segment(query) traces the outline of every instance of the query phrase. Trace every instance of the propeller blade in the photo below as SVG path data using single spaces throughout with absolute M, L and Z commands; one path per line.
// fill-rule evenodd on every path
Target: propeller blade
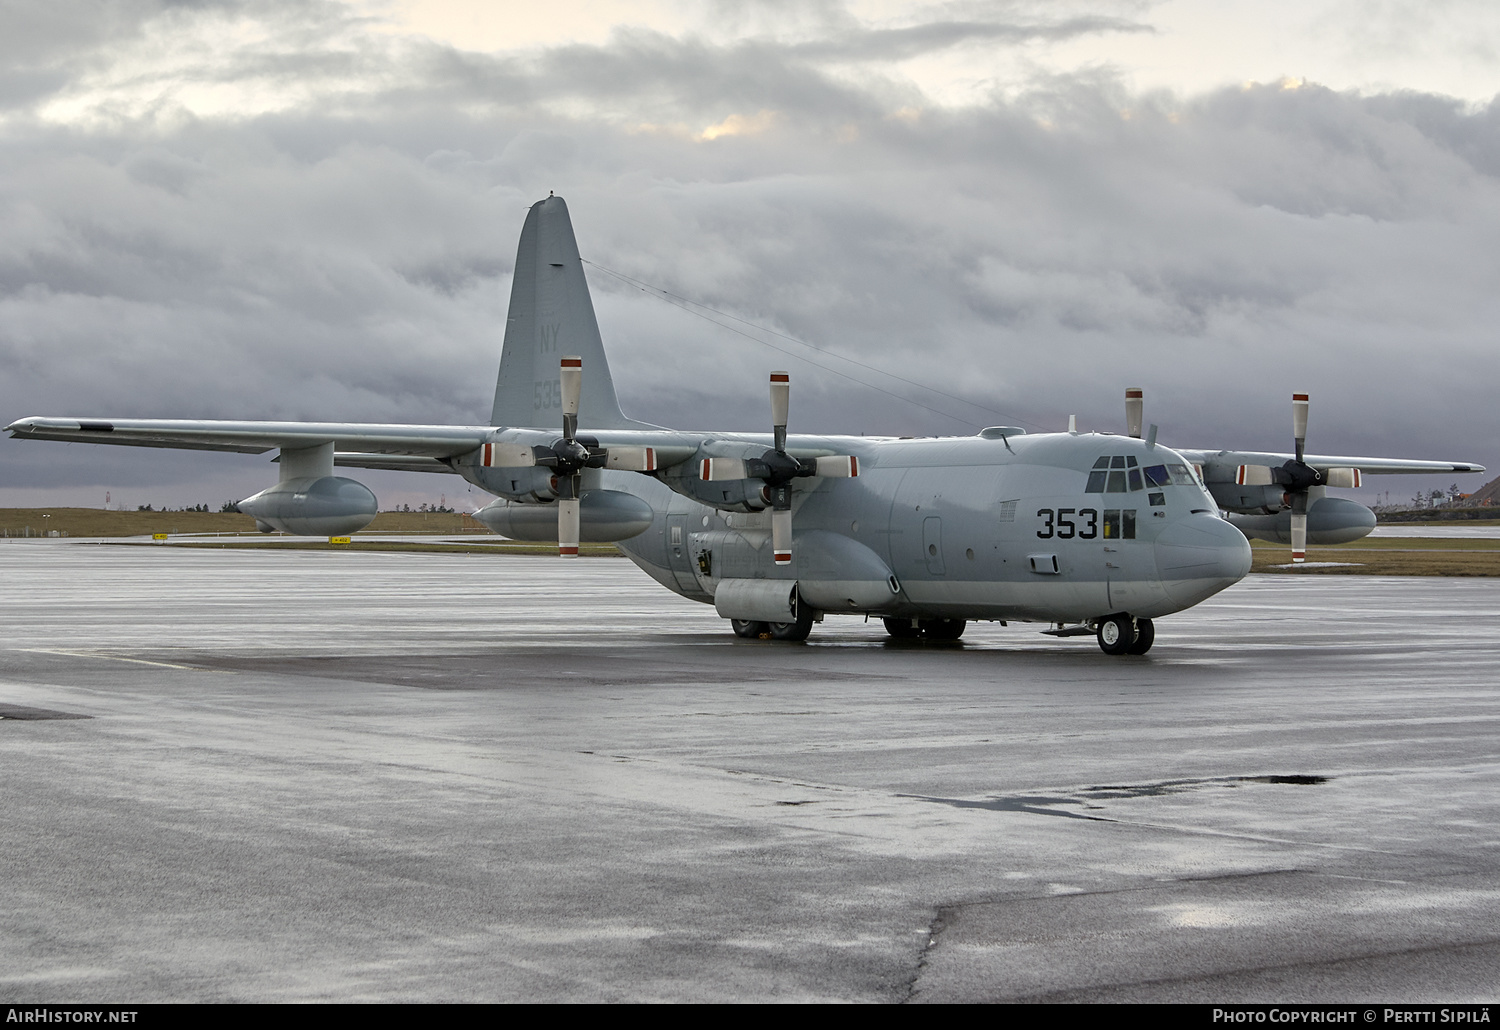
M 1340 488 L 1359 488 L 1362 484 L 1362 478 L 1361 471 L 1357 468 L 1329 468 L 1325 474 L 1325 486 Z
M 815 475 L 820 477 L 839 478 L 853 478 L 859 476 L 858 456 L 846 455 L 815 457 Z
M 640 472 L 657 472 L 658 466 L 655 448 L 643 446 L 609 446 L 608 452 L 607 468 Z
M 1305 492 L 1299 492 L 1292 495 L 1291 531 L 1293 558 L 1293 563 L 1304 563 L 1306 556 L 1307 522 L 1307 496 Z
M 772 513 L 772 537 L 774 562 L 778 565 L 790 564 L 792 556 L 792 513 L 789 509 L 785 510 L 775 509 Z
M 1242 465 L 1237 468 L 1236 479 L 1236 485 L 1245 486 L 1264 486 L 1274 483 L 1271 467 L 1262 465 Z
M 502 443 L 487 443 L 482 446 L 481 467 L 517 468 L 536 465 L 535 454 L 530 446 Z
M 571 442 L 576 435 L 581 392 L 582 360 L 577 356 L 566 356 L 561 359 L 560 368 L 560 382 L 563 417 L 563 437 Z
M 1305 444 L 1308 418 L 1309 394 L 1293 393 L 1293 421 L 1296 461 L 1301 464 L 1304 460 Z
M 558 536 L 560 556 L 566 558 L 576 558 L 579 552 L 580 520 L 579 499 L 558 500 Z
M 1142 436 L 1144 399 L 1143 401 L 1143 388 L 1127 388 L 1125 394 L 1125 401 L 1127 430 L 1129 437 L 1138 439 Z
M 782 371 L 771 371 L 770 376 L 770 397 L 772 413 L 773 429 L 775 437 L 775 450 L 779 453 L 784 453 L 789 410 L 789 373 Z
M 742 459 L 722 458 L 707 458 L 702 460 L 700 470 L 700 478 L 704 481 L 717 481 L 734 480 L 747 478 L 746 462 Z

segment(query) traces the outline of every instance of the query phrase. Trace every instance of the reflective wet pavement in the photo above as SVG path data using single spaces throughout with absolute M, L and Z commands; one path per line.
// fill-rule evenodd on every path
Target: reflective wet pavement
M 1494 1000 L 1500 976 L 1500 581 L 1256 576 L 1189 612 L 1159 621 L 1156 649 L 1143 658 L 1106 658 L 1090 638 L 1055 640 L 1028 626 L 971 626 L 960 645 L 891 646 L 875 623 L 828 619 L 805 646 L 734 639 L 711 609 L 670 596 L 624 560 L 315 552 L 220 551 L 15 540 L 0 546 L 8 609 L 0 642 L 0 877 L 0 995 L 7 1000 L 1003 1000 Z

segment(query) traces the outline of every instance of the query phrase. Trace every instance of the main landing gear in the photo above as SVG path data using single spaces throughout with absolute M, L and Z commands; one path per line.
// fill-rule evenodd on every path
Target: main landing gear
M 1146 654 L 1154 642 L 1154 625 L 1150 619 L 1134 619 L 1126 613 L 1119 613 L 1099 620 L 1096 631 L 1098 643 L 1103 652 L 1110 655 Z
M 797 621 L 783 623 L 730 619 L 731 627 L 736 636 L 749 639 L 765 639 L 796 642 L 805 641 L 810 634 L 814 622 L 812 610 L 800 604 Z
M 888 634 L 893 638 L 899 640 L 912 640 L 920 638 L 931 640 L 952 641 L 960 638 L 966 627 L 966 620 L 941 618 L 917 620 L 915 624 L 911 618 L 884 618 L 883 622 Z

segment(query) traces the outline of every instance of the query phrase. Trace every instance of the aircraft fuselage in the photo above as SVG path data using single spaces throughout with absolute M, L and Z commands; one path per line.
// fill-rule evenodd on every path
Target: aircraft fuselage
M 851 453 L 859 458 L 858 478 L 798 480 L 794 492 L 795 557 L 791 565 L 775 565 L 770 547 L 770 512 L 748 510 L 740 484 L 706 483 L 696 476 L 697 460 L 681 462 L 653 478 L 602 470 L 585 479 L 585 489 L 629 492 L 651 506 L 650 528 L 618 544 L 627 555 L 669 590 L 711 604 L 725 580 L 795 581 L 821 612 L 906 617 L 1077 623 L 1119 612 L 1151 619 L 1190 607 L 1244 577 L 1251 563 L 1245 536 L 1223 520 L 1186 459 L 1165 447 L 1111 435 L 1048 434 L 953 438 L 792 437 L 787 448 L 794 453 Z M 770 437 L 716 435 L 715 454 L 729 448 L 749 457 L 770 444 Z

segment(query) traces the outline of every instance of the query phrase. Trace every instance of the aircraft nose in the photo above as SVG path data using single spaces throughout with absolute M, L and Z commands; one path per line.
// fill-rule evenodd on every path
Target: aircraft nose
M 1176 521 L 1164 529 L 1155 543 L 1156 564 L 1164 588 L 1169 596 L 1185 608 L 1200 602 L 1243 578 L 1251 567 L 1251 549 L 1244 535 L 1228 522 L 1208 513 L 1198 513 Z

